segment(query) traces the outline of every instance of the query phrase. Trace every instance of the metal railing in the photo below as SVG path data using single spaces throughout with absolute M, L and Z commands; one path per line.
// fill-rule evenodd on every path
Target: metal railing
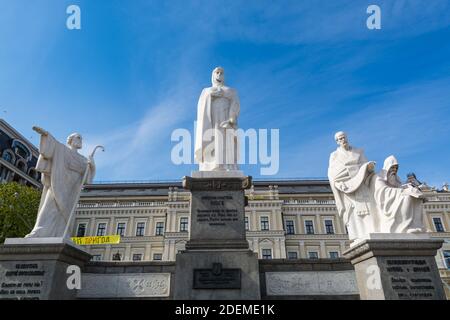
M 149 201 L 145 202 L 108 202 L 86 203 L 78 203 L 77 209 L 78 208 L 113 208 L 117 207 L 121 208 L 138 207 L 147 207 L 166 206 L 168 202 L 160 201 Z

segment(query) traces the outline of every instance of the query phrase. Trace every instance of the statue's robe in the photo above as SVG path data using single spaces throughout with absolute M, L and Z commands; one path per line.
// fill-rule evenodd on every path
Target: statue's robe
M 395 157 L 391 156 L 386 159 L 383 169 L 373 181 L 374 187 L 374 196 L 378 211 L 380 224 L 379 232 L 384 233 L 399 233 L 424 232 L 423 215 L 423 210 L 422 206 L 423 200 L 421 199 L 422 193 L 419 189 L 410 185 L 403 186 L 400 180 L 396 175 L 394 179 L 388 179 L 388 172 L 393 165 L 399 165 Z
M 235 128 L 227 129 L 221 127 L 220 125 L 223 121 L 227 121 L 231 118 L 237 119 L 240 111 L 240 105 L 237 93 L 234 89 L 224 86 L 220 88 L 223 92 L 223 97 L 212 97 L 213 90 L 217 90 L 217 86 L 203 89 L 198 102 L 197 118 L 195 142 L 195 158 L 199 165 L 199 171 L 226 170 L 237 170 L 238 149 Z
M 373 176 L 368 170 L 369 162 L 365 156 L 363 150 L 354 148 L 347 150 L 340 147 L 330 155 L 328 174 L 330 184 L 335 200 L 338 213 L 346 225 L 350 240 L 362 239 L 367 235 L 375 231 L 377 223 L 374 210 L 374 204 L 370 182 Z
M 40 153 L 36 167 L 37 171 L 41 172 L 41 180 L 43 184 L 43 189 L 36 222 L 34 228 L 26 237 L 34 237 L 38 238 L 47 237 L 62 237 L 69 221 L 69 217 L 80 194 L 86 170 L 88 170 L 86 182 L 91 183 L 95 172 L 94 165 L 88 167 L 88 162 L 86 158 L 68 147 L 58 142 L 55 138 L 49 134 L 41 136 L 40 145 Z

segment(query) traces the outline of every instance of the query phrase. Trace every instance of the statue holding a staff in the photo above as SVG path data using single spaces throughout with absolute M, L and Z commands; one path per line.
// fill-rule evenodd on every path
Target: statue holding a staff
M 47 131 L 39 127 L 34 126 L 32 129 L 41 135 L 39 150 L 40 155 L 36 166 L 36 170 L 41 173 L 41 180 L 43 184 L 43 189 L 37 217 L 36 223 L 33 229 L 25 238 L 61 237 L 66 238 L 71 237 L 68 233 L 79 198 L 82 188 L 85 183 L 92 183 L 95 173 L 94 153 L 99 146 L 95 148 L 91 155 L 87 158 L 77 152 L 82 148 L 82 138 L 80 134 L 76 133 L 70 135 L 67 139 L 67 145 L 60 143 Z

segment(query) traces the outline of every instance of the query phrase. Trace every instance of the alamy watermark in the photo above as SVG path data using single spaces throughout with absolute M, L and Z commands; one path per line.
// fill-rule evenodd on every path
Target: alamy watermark
M 201 151 L 205 161 L 213 161 L 217 163 L 228 165 L 239 164 L 260 165 L 260 175 L 274 175 L 278 173 L 280 157 L 279 142 L 280 138 L 279 129 L 257 129 L 251 128 L 246 130 L 240 129 L 226 130 L 224 135 L 221 130 L 213 129 L 206 130 L 203 134 L 203 141 L 204 147 Z M 172 147 L 171 154 L 171 162 L 176 165 L 189 164 L 198 164 L 198 157 L 193 156 L 199 150 L 195 150 L 193 144 L 194 140 L 190 130 L 183 128 L 178 128 L 173 131 L 171 135 L 171 141 L 177 143 Z M 216 152 L 216 150 L 226 150 L 226 152 Z M 194 129 L 197 124 L 194 123 Z
M 66 285 L 69 290 L 72 290 L 77 289 L 77 290 L 81 289 L 81 270 L 79 266 L 75 265 L 69 265 L 66 270 L 66 273 L 69 274 L 68 279 L 67 277 Z
M 369 5 L 366 10 L 367 14 L 370 14 L 366 21 L 367 28 L 370 30 L 377 30 L 381 29 L 381 8 L 377 5 Z
M 67 7 L 66 12 L 66 13 L 70 15 L 67 17 L 66 23 L 66 27 L 70 30 L 80 30 L 81 28 L 81 10 L 79 6 L 77 5 L 71 5 Z

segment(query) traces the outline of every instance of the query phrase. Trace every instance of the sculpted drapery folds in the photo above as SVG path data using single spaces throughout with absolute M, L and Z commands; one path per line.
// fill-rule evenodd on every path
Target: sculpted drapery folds
M 389 156 L 384 162 L 383 168 L 374 181 L 374 194 L 375 200 L 379 214 L 380 226 L 380 232 L 385 233 L 411 233 L 424 232 L 422 203 L 423 193 L 417 188 L 409 183 L 403 186 L 397 174 L 399 165 L 397 159 L 393 156 Z
M 398 162 L 394 156 L 390 156 L 385 160 L 383 169 L 375 176 L 374 171 L 375 163 L 367 160 L 364 154 L 363 150 L 354 148 L 349 145 L 345 132 L 339 132 L 334 136 L 339 147 L 330 156 L 328 175 L 339 215 L 347 227 L 350 240 L 356 241 L 368 238 L 370 233 L 412 233 L 425 232 L 423 225 L 422 192 L 416 187 L 410 184 L 402 185 L 398 175 Z
M 95 172 L 95 166 L 92 156 L 89 160 L 77 152 L 82 148 L 82 136 L 76 133 L 69 136 L 67 140 L 67 146 L 57 141 L 51 134 L 39 127 L 32 128 L 41 135 L 40 142 L 39 158 L 36 168 L 37 171 L 41 172 L 43 186 L 43 190 L 36 222 L 34 228 L 26 237 L 62 237 L 68 223 L 71 212 L 76 203 L 84 181 L 83 180 L 87 169 L 86 182 L 92 182 Z
M 225 86 L 223 68 L 217 66 L 212 73 L 212 87 L 203 89 L 198 102 L 196 135 L 195 138 L 195 158 L 199 165 L 200 171 L 238 170 L 237 161 L 238 154 L 237 139 L 234 132 L 237 128 L 237 120 L 240 110 L 240 104 L 237 92 L 233 89 Z
M 363 150 L 351 147 L 348 142 L 347 135 L 343 132 L 339 132 L 335 135 L 335 139 L 339 147 L 330 155 L 328 175 L 339 215 L 343 220 L 347 228 L 350 240 L 362 239 L 366 235 L 375 231 L 376 227 L 376 217 L 373 213 L 373 197 L 370 188 L 370 182 L 373 177 L 374 166 L 374 162 L 368 161 L 364 154 Z

